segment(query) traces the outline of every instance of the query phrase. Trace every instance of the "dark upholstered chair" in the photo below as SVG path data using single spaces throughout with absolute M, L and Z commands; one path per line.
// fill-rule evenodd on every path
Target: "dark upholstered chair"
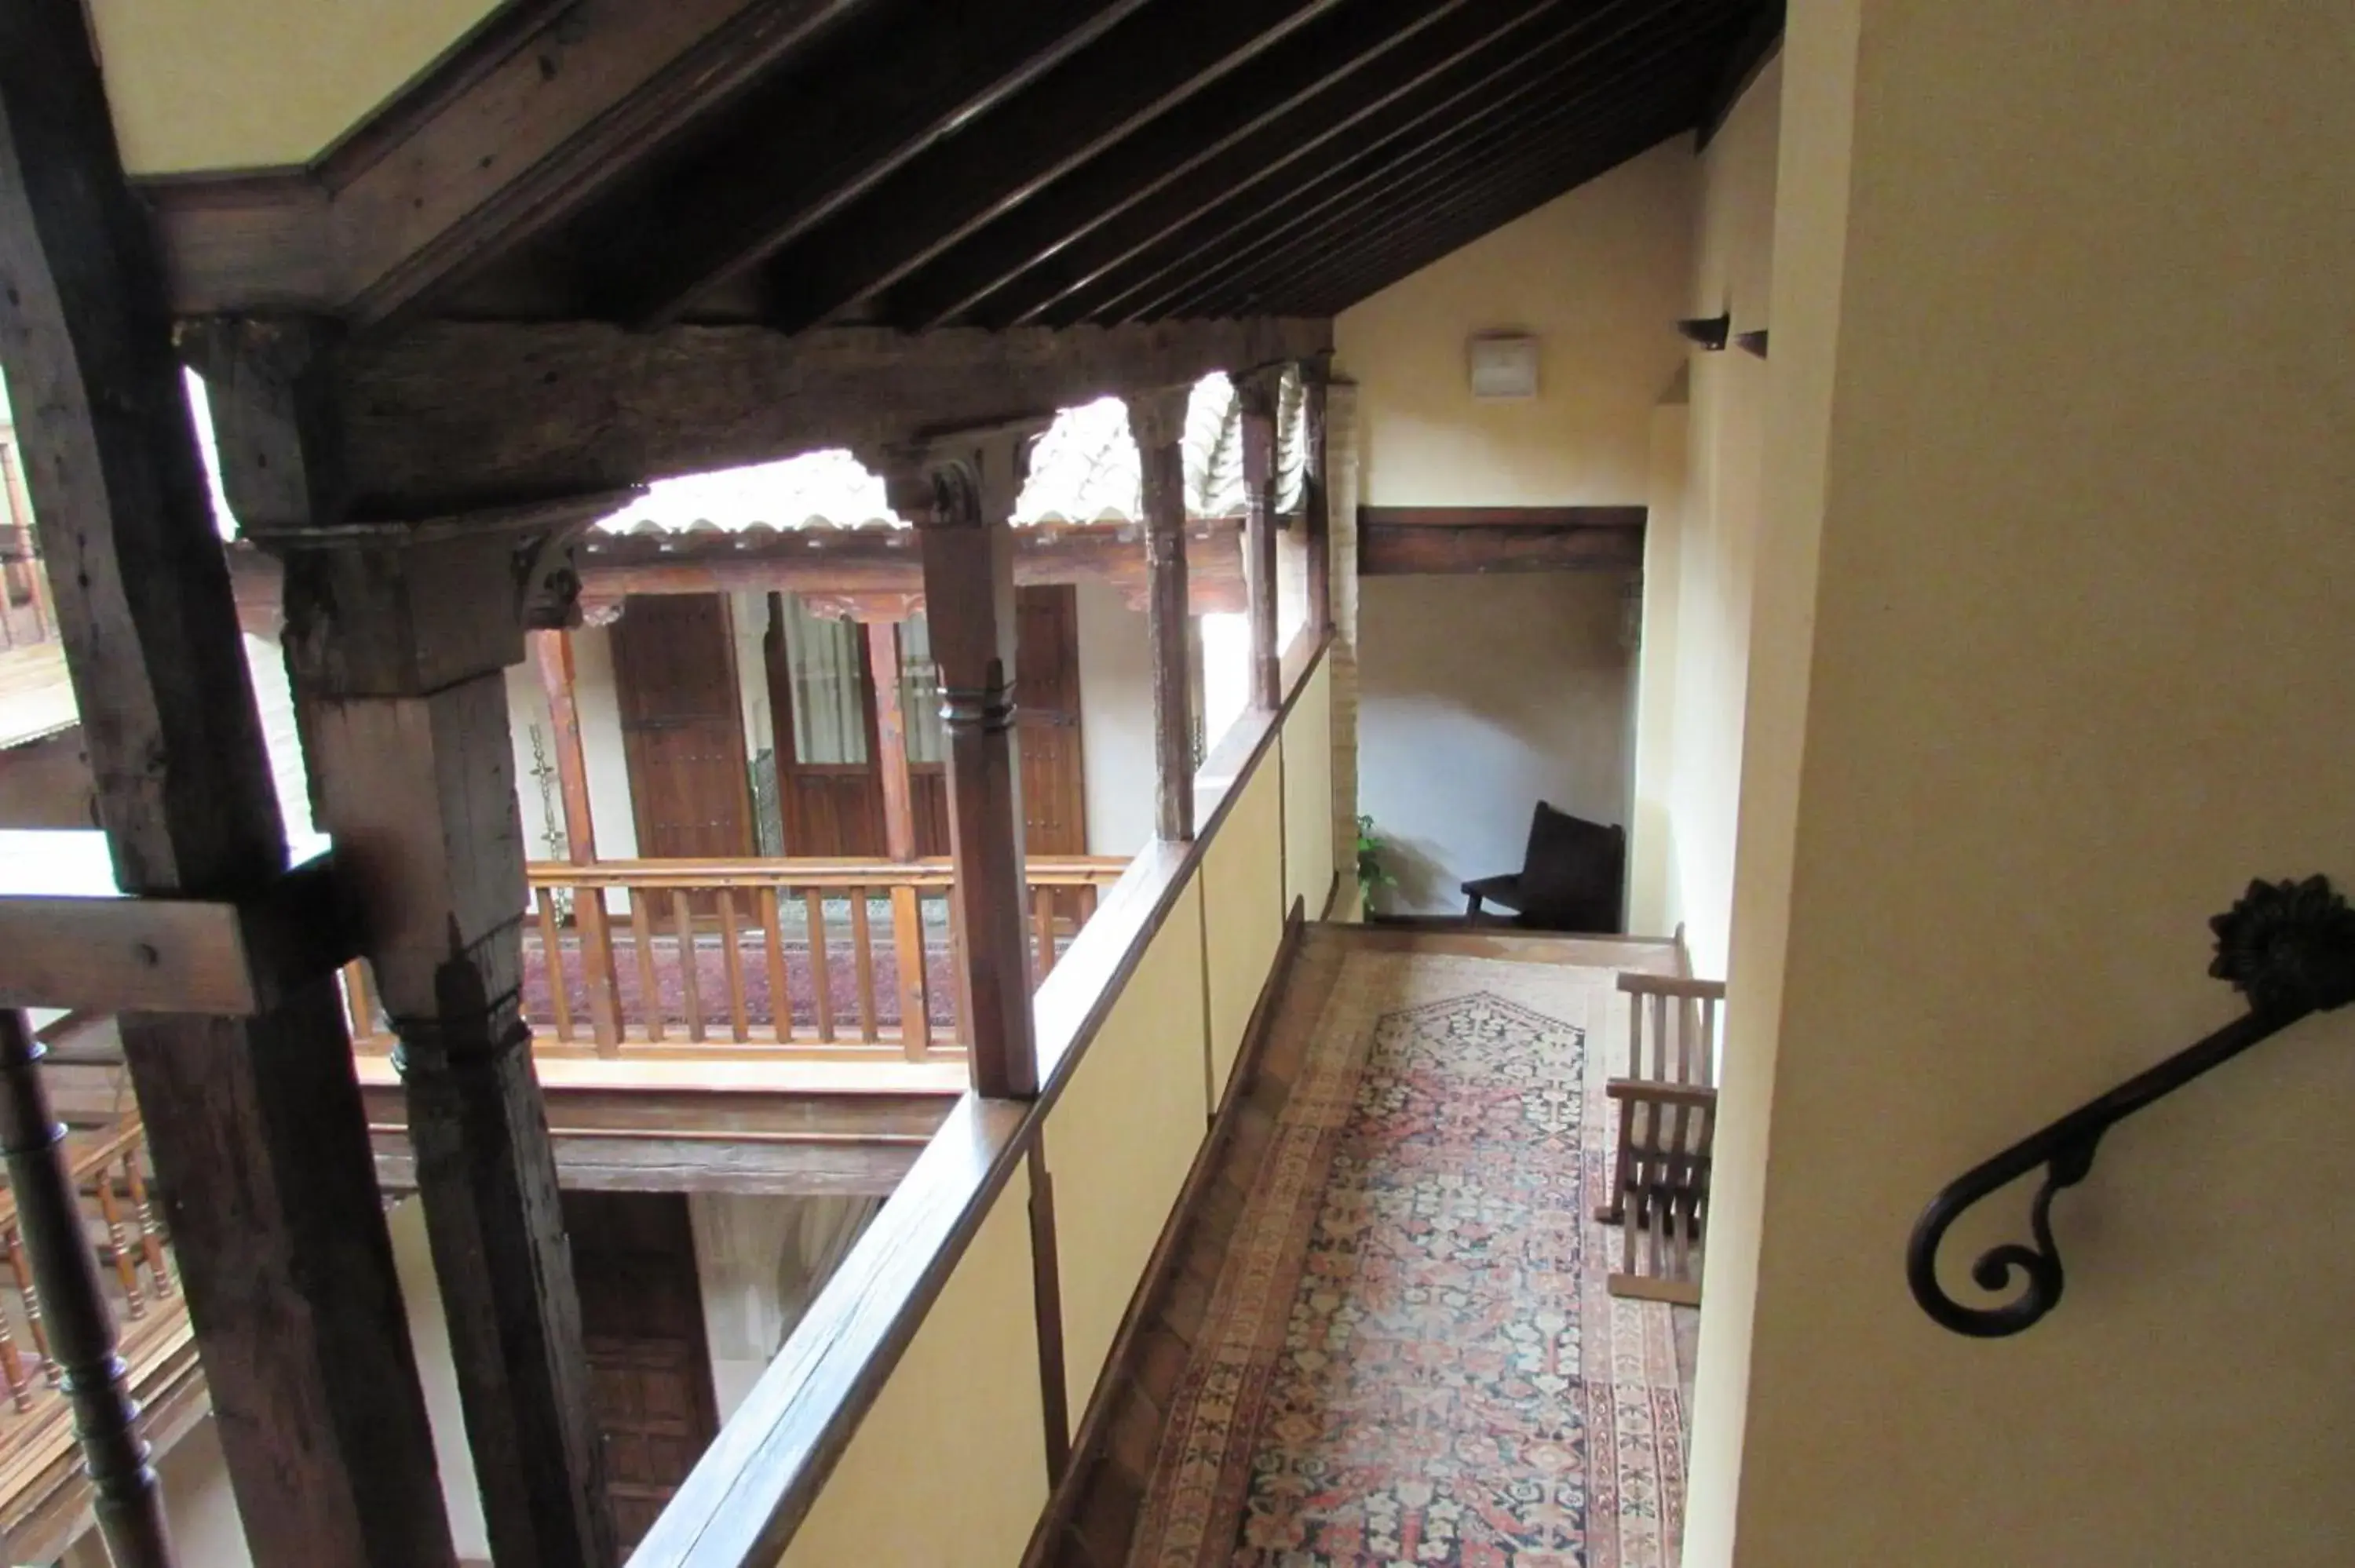
M 1482 923 L 1485 903 L 1513 913 L 1518 927 L 1551 931 L 1617 934 L 1621 927 L 1622 890 L 1625 865 L 1625 832 L 1622 826 L 1592 822 L 1566 814 L 1541 801 L 1534 810 L 1521 871 L 1461 884 L 1467 899 L 1466 916 L 1475 925 Z

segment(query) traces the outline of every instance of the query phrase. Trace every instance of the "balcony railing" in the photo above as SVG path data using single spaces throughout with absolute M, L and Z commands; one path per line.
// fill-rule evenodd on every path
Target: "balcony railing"
M 810 858 L 530 864 L 523 1000 L 541 1055 L 666 1052 L 688 1054 L 756 1054 L 943 1059 L 963 1051 L 963 1002 L 954 980 L 963 941 L 950 895 L 954 873 L 946 858 L 909 863 Z M 1129 862 L 1112 857 L 1034 857 L 1028 862 L 1033 984 L 1043 980 Z M 352 965 L 346 976 L 355 1036 L 364 1052 L 389 1049 L 389 1029 L 377 1009 L 364 965 Z
M 164 1446 L 201 1412 L 202 1393 L 191 1328 L 152 1185 L 152 1171 L 144 1129 L 134 1116 L 101 1131 L 76 1132 L 69 1139 L 70 1167 L 90 1245 L 99 1261 L 134 1396 L 146 1410 L 141 1431 Z M 72 1418 L 24 1241 L 13 1192 L 0 1191 L 0 1376 L 5 1377 L 6 1399 L 0 1406 L 0 1547 L 6 1562 L 49 1561 L 85 1526 L 91 1499 L 74 1437 Z

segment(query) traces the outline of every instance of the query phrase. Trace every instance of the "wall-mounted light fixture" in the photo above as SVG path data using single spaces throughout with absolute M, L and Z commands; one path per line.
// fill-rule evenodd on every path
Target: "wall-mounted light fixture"
M 1710 318 L 1696 318 L 1681 320 L 1676 323 L 1679 334 L 1707 352 L 1718 352 L 1725 348 L 1731 328 L 1732 317 L 1730 312 Z
M 1762 360 L 1768 358 L 1768 345 L 1769 333 L 1766 328 L 1738 334 L 1733 340 L 1737 345 L 1744 351 Z
M 1473 397 L 1484 400 L 1523 400 L 1537 397 L 1539 387 L 1539 338 L 1528 334 L 1497 333 L 1476 335 L 1467 341 L 1468 378 Z

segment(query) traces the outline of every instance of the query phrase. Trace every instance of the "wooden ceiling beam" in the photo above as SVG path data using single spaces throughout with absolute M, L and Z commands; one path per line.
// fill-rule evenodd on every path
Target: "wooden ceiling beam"
M 1640 505 L 1471 509 L 1360 507 L 1359 516 L 1359 572 L 1361 577 L 1416 575 L 1486 575 L 1548 571 L 1639 571 L 1643 562 L 1646 509 Z
M 910 326 L 936 324 L 977 313 L 1002 325 L 1019 313 L 998 298 L 1009 284 L 1143 206 L 1186 198 L 1215 163 L 1227 181 L 1259 178 L 1283 147 L 1309 138 L 1297 115 L 1344 117 L 1359 96 L 1376 99 L 1418 71 L 1420 60 L 1460 48 L 1467 37 L 1485 38 L 1500 29 L 1493 8 L 1462 0 L 1374 0 L 1320 17 L 1257 60 L 1147 126 L 1106 156 L 1077 171 L 1032 204 L 1015 210 L 894 290 L 889 305 L 893 319 Z M 1507 10 L 1517 17 L 1563 0 L 1512 0 Z
M 322 311 L 370 325 L 424 302 L 594 198 L 674 132 L 796 53 L 839 17 L 870 7 L 873 0 L 667 0 L 658 6 L 612 0 L 532 0 L 499 10 L 437 69 L 308 167 L 262 175 L 172 176 L 143 183 L 163 234 L 176 313 L 186 315 L 271 310 Z
M 1301 292 L 1352 305 L 1652 147 L 1691 122 L 1687 115 L 1636 123 L 1619 142 L 1597 147 L 1581 147 L 1539 168 L 1508 170 L 1454 200 L 1444 201 L 1418 220 L 1385 232 L 1376 226 L 1362 255 L 1303 281 Z
M 962 329 L 911 336 L 879 328 L 832 329 L 790 337 L 758 327 L 677 327 L 644 334 L 596 323 L 423 323 L 385 341 L 347 344 L 334 355 L 328 400 L 341 448 L 346 520 L 452 513 L 565 497 L 838 446 L 870 449 L 927 430 L 1037 416 L 1128 390 L 1191 383 L 1208 374 L 1308 357 L 1331 350 L 1330 322 L 1264 319 L 997 334 Z
M 1615 7 L 1608 28 L 1579 26 L 1502 59 L 1483 56 L 1476 73 L 1452 74 L 1441 83 L 1445 96 L 1422 95 L 1305 161 L 1292 180 L 1229 196 L 1143 249 L 1127 262 L 1107 270 L 1094 284 L 1059 302 L 1053 316 L 1097 313 L 1113 319 L 1182 315 L 1257 257 L 1366 195 L 1396 191 L 1469 144 L 1572 112 L 1602 93 L 1597 79 L 1647 66 L 1668 51 Z
M 1409 48 L 1392 49 L 1326 95 L 1295 107 L 1304 111 L 1264 120 L 1205 156 L 1192 159 L 1181 176 L 1066 244 L 1030 248 L 973 309 L 996 325 L 1078 315 L 1081 299 L 1104 296 L 1108 281 L 1145 258 L 1176 248 L 1209 217 L 1241 208 L 1278 208 L 1344 160 L 1362 154 L 1432 103 L 1511 69 L 1514 62 L 1545 55 L 1548 33 L 1576 7 L 1563 0 L 1519 0 L 1508 5 L 1474 8 L 1422 32 Z
M 1394 173 L 1385 169 L 1351 182 L 1322 204 L 1305 204 L 1298 221 L 1273 225 L 1263 244 L 1239 246 L 1232 265 L 1209 264 L 1193 289 L 1150 303 L 1152 313 L 1177 315 L 1217 313 L 1231 301 L 1298 285 L 1318 269 L 1349 265 L 1358 256 L 1332 249 L 1336 238 L 1374 228 L 1385 236 L 1404 234 L 1433 212 L 1464 205 L 1490 185 L 1545 173 L 1563 161 L 1580 161 L 1587 146 L 1606 128 L 1614 136 L 1625 117 L 1645 101 L 1629 90 L 1588 96 L 1550 98 L 1520 116 L 1504 116 L 1463 136 L 1450 136 L 1435 156 Z M 1149 308 L 1138 302 L 1116 307 L 1123 310 Z
M 1071 64 L 1065 76 L 997 111 L 969 134 L 944 142 L 839 214 L 838 218 L 773 256 L 765 271 L 773 325 L 799 330 L 890 287 L 1007 213 L 1027 211 L 1093 159 L 1124 149 L 1140 130 L 1218 82 L 1272 55 L 1308 24 L 1335 10 L 1339 0 L 1284 0 L 1243 4 L 1224 0 L 1220 5 L 1165 4 L 1114 31 Z
M 640 199 L 591 224 L 583 242 L 592 313 L 643 328 L 677 321 L 698 295 L 744 271 L 765 255 L 828 219 L 912 161 L 978 121 L 1146 8 L 1149 0 L 1039 0 L 1025 5 L 878 6 L 794 68 L 779 73 L 728 114 L 724 130 L 649 169 L 635 187 Z

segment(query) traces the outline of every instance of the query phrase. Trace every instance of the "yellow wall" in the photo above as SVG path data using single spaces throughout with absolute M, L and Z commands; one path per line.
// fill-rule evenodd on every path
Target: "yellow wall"
M 1028 1228 L 1027 1172 L 1018 1168 L 853 1436 L 783 1558 L 783 1568 L 1007 1568 L 1018 1561 L 1048 1496 Z
M 1689 1568 L 2337 1564 L 2355 1561 L 2355 1493 L 2344 1482 L 2355 1408 L 2355 1265 L 2333 1240 L 2355 1188 L 2355 1017 L 2309 1021 L 2111 1134 L 2092 1180 L 2056 1204 L 2069 1292 L 2054 1316 L 2019 1340 L 1982 1344 L 1935 1329 L 1904 1292 L 1903 1242 L 1919 1204 L 1955 1172 L 2231 1016 L 2232 1000 L 2205 975 L 2206 920 L 2252 875 L 2325 871 L 2355 884 L 2347 672 L 2355 666 L 2355 362 L 2346 351 L 2355 37 L 2343 5 L 1830 0 L 1793 8 L 1785 80 L 1768 461 L 1732 978 L 1734 1000 L 1701 1357 Z M 2026 1194 L 2009 1193 L 1989 1224 L 2019 1236 Z
M 1203 1068 L 1206 1036 L 1200 882 L 1198 878 L 1178 898 L 1048 1118 L 1046 1154 L 1056 1198 L 1057 1242 L 1070 1413 L 1075 1425 L 1086 1405 L 1124 1312 L 1204 1137 L 1208 1120 Z
M 1696 973 L 1722 977 L 1728 958 L 1769 365 L 1739 349 L 1689 353 L 1689 404 L 1665 404 L 1654 411 L 1654 516 L 1647 540 L 1646 626 L 1641 655 L 1636 832 L 1632 860 L 1632 929 L 1663 934 L 1684 922 Z M 1708 316 L 1731 310 L 1737 333 L 1766 325 L 1773 270 L 1775 167 L 1782 67 L 1770 61 L 1702 155 L 1696 268 L 1684 314 Z
M 1285 723 L 1282 742 L 1285 870 L 1284 911 L 1297 899 L 1303 901 L 1307 919 L 1321 918 L 1332 892 L 1335 869 L 1333 773 L 1331 662 L 1321 662 Z
M 487 0 L 89 0 L 123 160 L 133 174 L 304 164 L 320 153 L 431 64 L 494 7 Z
M 1279 756 L 1273 752 L 1263 758 L 1220 828 L 1203 859 L 1201 876 L 1208 983 L 1211 1104 L 1222 1094 L 1239 1054 L 1248 1023 L 1281 941 L 1283 929 L 1284 793 Z
M 1693 169 L 1689 138 L 1678 137 L 1435 263 L 1338 316 L 1335 324 L 1337 372 L 1358 382 L 1362 503 L 1386 505 L 1636 503 L 1647 496 L 1651 410 L 1682 364 L 1681 342 L 1666 327 L 1684 311 L 1691 268 Z M 1465 340 L 1476 332 L 1530 331 L 1541 338 L 1540 397 L 1528 401 L 1476 401 L 1468 390 Z

